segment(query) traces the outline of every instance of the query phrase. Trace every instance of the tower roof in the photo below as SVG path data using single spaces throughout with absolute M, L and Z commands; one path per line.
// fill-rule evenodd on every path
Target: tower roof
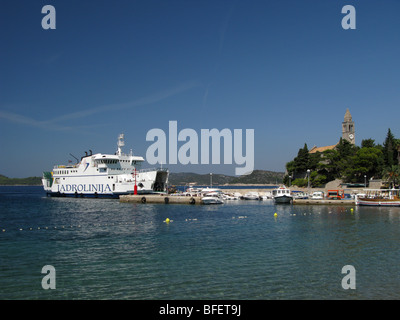
M 348 108 L 347 107 L 346 112 L 344 117 L 344 121 L 346 122 L 350 122 L 352 121 L 352 117 Z

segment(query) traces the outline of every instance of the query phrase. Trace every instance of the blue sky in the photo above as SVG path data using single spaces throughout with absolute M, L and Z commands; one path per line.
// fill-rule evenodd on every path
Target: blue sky
M 335 144 L 341 136 L 341 125 L 345 112 L 349 108 L 355 122 L 356 144 L 360 145 L 362 139 L 373 138 L 378 143 L 382 143 L 389 127 L 399 139 L 400 99 L 400 2 L 396 0 L 345 0 L 293 0 L 259 1 L 189 0 L 137 1 L 129 0 L 63 1 L 1 0 L 0 25 L 0 173 L 10 177 L 40 176 L 42 172 L 74 159 L 68 153 L 81 157 L 89 148 L 95 152 L 114 153 L 118 133 L 125 133 L 127 152 L 132 147 L 134 154 L 144 156 L 152 142 L 146 141 L 146 133 L 153 128 L 163 129 L 168 135 L 168 121 L 178 120 L 178 129 L 191 128 L 200 133 L 200 129 L 255 129 L 255 169 L 284 171 L 286 162 L 290 161 L 304 144 L 321 146 Z M 235 165 L 170 165 L 172 172 L 222 173 L 234 175 Z M 42 6 L 52 4 L 56 10 L 56 30 L 42 30 Z M 343 5 L 353 5 L 356 9 L 356 30 L 344 30 L 341 25 Z

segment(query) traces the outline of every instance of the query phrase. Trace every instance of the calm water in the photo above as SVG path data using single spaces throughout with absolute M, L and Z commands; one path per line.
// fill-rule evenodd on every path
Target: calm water
M 239 201 L 217 206 L 161 205 L 123 204 L 116 200 L 46 198 L 40 187 L 0 187 L 0 299 L 400 299 L 400 208 L 354 208 L 354 212 L 344 207 L 275 205 L 268 201 Z M 344 290 L 341 285 L 342 277 L 341 270 L 344 265 L 353 265 L 356 270 L 356 290 Z M 41 270 L 44 265 L 52 265 L 56 270 L 56 290 L 44 290 L 41 285 L 42 277 Z M 167 218 L 174 220 L 168 224 L 163 221 Z

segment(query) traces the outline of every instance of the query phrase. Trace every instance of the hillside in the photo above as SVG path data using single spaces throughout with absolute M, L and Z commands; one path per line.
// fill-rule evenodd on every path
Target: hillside
M 245 175 L 238 177 L 234 177 L 234 179 L 229 183 L 232 184 L 278 184 L 282 183 L 284 175 L 284 172 L 278 172 L 259 170 L 255 170 L 249 175 Z
M 183 173 L 173 173 L 171 172 L 169 176 L 169 185 L 185 185 L 191 183 L 199 185 L 210 185 L 210 174 Z M 220 174 L 212 174 L 212 184 L 228 184 L 234 177 L 229 176 Z
M 236 184 L 276 184 L 282 183 L 284 172 L 278 172 L 259 170 L 254 170 L 251 174 L 238 177 L 221 174 L 217 174 L 213 173 L 212 180 L 213 185 Z M 210 185 L 210 174 L 182 173 L 173 173 L 171 172 L 169 176 L 169 185 L 184 185 L 188 184 L 205 185 Z M 9 178 L 3 175 L 0 175 L 0 185 L 41 185 L 41 177 L 16 178 Z
M 259 170 L 254 170 L 252 174 L 238 177 L 225 175 L 221 174 L 212 174 L 212 181 L 213 185 L 236 184 L 271 184 L 282 183 L 282 181 L 284 174 L 283 172 L 278 172 Z M 182 173 L 170 173 L 169 178 L 169 185 L 183 185 L 191 183 L 198 185 L 210 185 L 210 174 Z
M 0 185 L 41 185 L 41 177 L 37 177 L 19 178 L 9 178 L 3 175 L 0 175 Z

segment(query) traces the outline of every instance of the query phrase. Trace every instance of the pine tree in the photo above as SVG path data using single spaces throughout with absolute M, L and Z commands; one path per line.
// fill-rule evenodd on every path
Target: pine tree
M 306 142 L 304 146 L 302 149 L 299 149 L 297 157 L 294 159 L 295 165 L 295 170 L 298 172 L 303 172 L 307 170 L 308 168 L 310 159 L 309 152 Z
M 384 156 L 385 166 L 389 168 L 393 167 L 392 166 L 397 164 L 397 155 L 398 157 L 397 150 L 397 145 L 394 136 L 389 127 L 388 131 L 384 144 Z

